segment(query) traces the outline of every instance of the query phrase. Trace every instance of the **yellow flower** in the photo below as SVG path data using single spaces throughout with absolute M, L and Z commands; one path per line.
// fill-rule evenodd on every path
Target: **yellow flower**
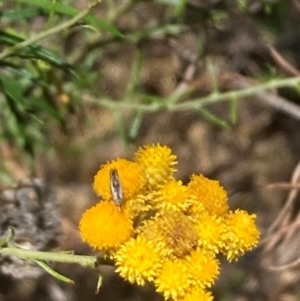
M 79 225 L 79 229 L 83 240 L 93 247 L 99 250 L 106 250 L 104 249 L 115 247 L 129 239 L 133 231 L 133 227 L 131 219 L 126 216 L 122 210 L 120 211 L 116 205 L 108 201 L 103 201 L 85 211 L 80 221 Z
M 180 211 L 184 211 L 188 208 L 189 204 L 188 199 L 186 193 L 186 186 L 182 185 L 181 181 L 172 180 L 172 181 L 166 183 L 160 187 L 154 192 L 152 196 L 152 200 L 153 208 L 159 211 L 165 211 L 169 210 Z
M 155 244 L 159 250 L 161 255 L 170 258 L 174 259 L 178 258 L 182 258 L 190 253 L 197 244 L 197 235 L 192 221 L 186 216 L 182 213 L 177 211 L 167 211 L 160 215 L 158 214 L 152 219 L 144 222 L 144 225 L 140 228 L 139 233 Z
M 177 301 L 213 301 L 213 297 L 211 293 L 212 292 L 204 291 L 203 289 L 199 288 L 195 289 L 194 289 L 190 292 L 184 295 L 184 297 L 176 300 Z
M 124 207 L 123 208 L 124 210 L 130 218 L 134 219 L 136 217 L 143 214 L 151 209 L 151 207 L 147 202 L 148 195 L 143 194 L 139 194 L 139 195 L 127 200 Z
M 192 175 L 190 183 L 188 185 L 188 191 L 190 195 L 191 199 L 193 199 L 194 203 L 192 208 L 192 212 L 195 213 L 203 212 L 203 210 L 210 214 L 214 214 L 218 216 L 222 216 L 226 214 L 229 210 L 227 202 L 227 194 L 225 190 L 220 185 L 218 181 L 212 180 L 206 178 L 202 175 Z
M 173 174 L 176 170 L 174 167 L 177 163 L 175 154 L 173 156 L 171 149 L 166 146 L 152 145 L 153 146 L 148 146 L 144 148 L 140 148 L 135 155 L 136 162 L 142 167 L 146 174 L 149 188 L 152 189 L 158 187 L 158 186 L 167 182 L 171 179 Z
M 125 279 L 132 283 L 136 283 L 140 285 L 144 285 L 146 281 L 153 281 L 157 274 L 160 266 L 160 258 L 154 246 L 151 242 L 147 240 L 143 237 L 138 236 L 136 239 L 131 239 L 123 245 L 121 247 L 117 252 L 115 256 L 116 264 L 117 268 L 116 271 Z
M 177 159 L 169 147 L 157 144 L 140 148 L 136 153 L 134 161 L 122 159 L 115 160 L 102 165 L 94 178 L 93 188 L 98 195 L 102 197 L 103 201 L 86 211 L 80 220 L 79 229 L 83 240 L 113 260 L 117 271 L 121 277 L 133 284 L 143 285 L 150 282 L 155 288 L 167 301 L 212 301 L 213 297 L 208 289 L 215 283 L 220 271 L 219 261 L 216 257 L 219 252 L 223 253 L 229 261 L 236 259 L 247 251 L 257 245 L 259 238 L 259 232 L 255 224 L 256 216 L 240 210 L 230 211 L 227 201 L 227 194 L 218 181 L 211 180 L 201 175 L 192 175 L 188 185 L 183 185 L 181 181 L 176 181 L 174 175 Z
M 225 223 L 224 218 L 213 215 L 209 215 L 207 212 L 202 214 L 197 214 L 194 218 L 197 222 L 195 223 L 195 227 L 198 237 L 198 245 L 204 248 L 211 250 L 215 253 L 219 253 L 220 249 L 224 246 L 224 242 L 223 238 L 225 229 Z
M 159 223 L 158 224 L 155 218 L 150 219 L 142 221 L 142 225 L 136 228 L 136 231 L 139 236 L 143 237 L 148 241 L 149 241 L 155 245 L 156 249 L 160 255 L 162 257 L 171 256 L 169 255 L 173 252 L 167 248 L 163 233 Z
M 143 188 L 146 180 L 145 175 L 140 166 L 136 162 L 132 162 L 124 159 L 120 159 L 104 164 L 95 176 L 94 181 L 93 187 L 95 192 L 104 199 L 113 199 L 111 191 L 111 176 L 110 174 L 112 169 L 116 169 L 118 173 L 120 181 L 121 186 L 123 191 L 123 197 L 125 201 L 131 198 L 140 192 Z
M 219 263 L 217 259 L 211 253 L 206 251 L 202 249 L 197 249 L 190 254 L 186 259 L 186 264 L 188 268 L 188 273 L 190 274 L 191 282 L 192 286 L 197 286 L 202 288 L 206 287 L 210 287 L 214 283 L 216 279 L 219 274 Z
M 249 215 L 246 211 L 238 210 L 234 211 L 236 212 L 230 212 L 226 220 L 226 225 L 227 227 L 225 235 L 225 241 L 224 248 L 222 251 L 226 256 L 229 261 L 234 260 L 245 253 L 245 251 L 251 250 L 255 246 L 256 246 L 259 240 L 260 234 L 255 224 L 256 214 Z
M 156 291 L 163 294 L 165 299 L 171 298 L 176 299 L 184 296 L 186 292 L 189 287 L 189 275 L 187 271 L 187 267 L 179 260 L 175 261 L 168 260 L 163 263 L 161 272 L 155 280 L 154 283 L 156 287 Z

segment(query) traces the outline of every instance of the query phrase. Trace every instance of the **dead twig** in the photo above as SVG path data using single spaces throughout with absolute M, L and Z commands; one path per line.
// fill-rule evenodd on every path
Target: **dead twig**
M 272 57 L 277 64 L 286 72 L 291 75 L 296 76 L 300 76 L 300 71 L 298 70 L 289 63 L 278 51 L 273 45 L 269 44 L 267 44 L 267 47 Z
M 168 45 L 174 49 L 178 54 L 181 58 L 192 64 L 196 65 L 198 67 L 202 68 L 203 66 L 203 61 L 199 59 L 199 55 L 195 53 L 194 53 L 179 43 L 174 39 L 169 39 L 168 41 Z
M 179 83 L 173 92 L 173 95 L 183 93 L 188 88 L 189 84 L 189 83 L 193 78 L 196 72 L 197 68 L 198 67 L 194 64 L 192 63 L 188 65 L 183 75 L 182 81 Z
M 283 227 L 282 227 L 276 232 L 270 235 L 269 235 L 262 240 L 260 242 L 260 246 L 265 245 L 264 248 L 264 252 L 274 249 L 275 245 L 284 237 L 287 237 L 289 232 L 290 234 L 300 227 L 300 220 L 298 219 L 297 218 L 294 222 Z
M 300 189 L 300 183 L 298 184 L 293 184 L 286 182 L 275 182 L 277 183 L 273 183 L 266 186 L 267 189 L 289 189 L 287 190 L 292 189 Z
M 273 232 L 274 230 L 280 226 L 285 225 L 290 217 L 291 213 L 291 210 L 293 203 L 299 192 L 298 189 L 292 189 L 289 193 L 287 200 L 284 207 L 282 209 L 277 218 L 269 228 L 267 232 L 268 234 Z M 294 170 L 291 179 L 291 184 L 296 186 L 300 179 L 300 161 L 299 161 Z
M 299 258 L 294 261 L 290 263 L 284 265 L 276 266 L 268 266 L 267 269 L 273 271 L 280 271 L 293 268 L 298 266 L 299 264 L 300 266 L 300 258 Z

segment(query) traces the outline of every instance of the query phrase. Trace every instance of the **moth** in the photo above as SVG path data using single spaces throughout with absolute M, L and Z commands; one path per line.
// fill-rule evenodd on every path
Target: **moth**
M 120 181 L 117 169 L 113 168 L 110 171 L 110 186 L 113 199 L 117 206 L 120 208 L 122 204 L 123 200 L 123 190 Z

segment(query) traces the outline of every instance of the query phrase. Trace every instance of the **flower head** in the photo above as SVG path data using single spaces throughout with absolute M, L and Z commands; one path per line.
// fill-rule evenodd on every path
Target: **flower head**
M 144 285 L 146 281 L 153 281 L 155 276 L 157 276 L 160 265 L 160 259 L 158 254 L 153 244 L 149 241 L 143 237 L 138 236 L 136 239 L 132 238 L 120 247 L 115 256 L 117 271 L 122 277 L 132 283 L 136 283 L 140 285 Z
M 172 178 L 173 174 L 176 170 L 174 167 L 177 163 L 175 154 L 173 156 L 171 149 L 166 146 L 152 145 L 153 146 L 148 146 L 144 148 L 140 148 L 137 152 L 135 156 L 136 161 L 142 168 L 145 172 L 147 177 L 148 187 L 152 189 L 158 187 L 158 186 L 167 182 Z
M 225 215 L 228 211 L 227 194 L 225 190 L 220 185 L 218 181 L 212 180 L 206 178 L 202 175 L 193 175 L 189 184 L 188 185 L 188 190 L 191 197 L 194 201 L 192 208 L 192 211 L 196 213 L 203 212 L 203 210 L 208 213 L 216 215 L 221 216 Z
M 195 222 L 195 227 L 198 237 L 198 245 L 201 247 L 206 248 L 218 254 L 220 250 L 224 244 L 223 238 L 224 234 L 226 228 L 224 218 L 215 215 L 211 215 L 207 213 L 195 215 L 194 219 L 197 219 L 198 222 Z
M 151 220 L 146 221 L 140 230 L 141 235 L 152 241 L 156 244 L 159 249 L 161 254 L 169 258 L 182 258 L 187 255 L 197 244 L 197 234 L 194 228 L 193 222 L 186 216 L 182 213 L 177 211 L 166 211 L 161 215 L 157 215 Z
M 111 188 L 111 170 L 117 170 L 124 196 L 124 200 L 130 199 L 136 195 L 141 192 L 144 187 L 145 182 L 146 178 L 140 166 L 136 162 L 132 162 L 124 159 L 119 159 L 114 161 L 104 164 L 94 177 L 94 182 L 93 187 L 95 192 L 104 199 L 113 199 Z
M 188 256 L 186 260 L 186 264 L 188 267 L 188 272 L 190 275 L 192 286 L 197 286 L 202 288 L 206 287 L 210 287 L 215 281 L 219 273 L 219 262 L 211 252 L 207 252 L 203 249 L 197 249 Z
M 125 212 L 133 219 L 137 217 L 150 210 L 152 208 L 151 207 L 147 201 L 148 200 L 148 196 L 144 194 L 139 194 L 134 197 L 129 199 L 128 199 L 123 207 Z
M 186 193 L 186 186 L 182 185 L 182 182 L 180 181 L 171 180 L 158 188 L 152 195 L 152 202 L 153 208 L 159 211 L 166 211 L 171 210 L 178 211 L 182 211 L 186 210 L 189 206 L 189 200 Z
M 200 288 L 195 288 L 197 289 L 194 289 L 190 292 L 184 295 L 184 297 L 182 298 L 177 299 L 176 301 L 213 301 L 213 297 L 211 293 L 212 292 L 204 291 L 204 290 Z
M 258 243 L 260 235 L 255 223 L 256 214 L 249 215 L 246 211 L 238 210 L 234 211 L 236 212 L 230 212 L 226 220 L 226 228 L 224 249 L 222 251 L 226 256 L 229 261 L 236 259 L 247 251 L 252 249 Z
M 163 263 L 163 265 L 159 275 L 155 280 L 154 283 L 156 287 L 156 291 L 162 293 L 166 299 L 171 298 L 176 299 L 184 296 L 189 287 L 189 281 L 190 283 L 189 277 L 186 266 L 183 262 L 179 260 L 175 261 L 168 260 Z
M 112 203 L 108 201 L 103 201 L 87 210 L 83 215 L 80 221 L 79 228 L 83 240 L 89 244 L 93 247 L 99 250 L 104 250 L 115 247 L 129 239 L 133 231 L 133 224 L 131 219 L 130 219 Z

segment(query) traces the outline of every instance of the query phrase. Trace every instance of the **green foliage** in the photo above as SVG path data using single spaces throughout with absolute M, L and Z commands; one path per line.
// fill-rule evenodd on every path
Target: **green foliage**
M 40 8 L 49 13 L 58 13 L 67 16 L 75 17 L 78 13 L 79 15 L 79 10 L 76 9 L 68 5 L 64 5 L 63 3 L 45 0 L 15 0 L 16 3 L 21 3 L 36 6 Z M 83 18 L 83 22 L 84 21 L 98 29 L 104 30 L 108 31 L 117 36 L 121 36 L 121 33 L 113 26 L 104 21 L 103 20 L 92 15 L 88 15 Z M 18 15 L 19 11 L 14 12 Z
M 33 155 L 35 145 L 45 145 L 45 140 L 46 122 L 48 118 L 56 120 L 63 125 L 64 120 L 50 91 L 55 80 L 56 75 L 54 70 L 60 70 L 62 73 L 72 75 L 72 69 L 70 65 L 55 53 L 37 45 L 29 45 L 10 57 L 1 61 L 0 64 L 1 73 L 0 74 L 0 84 L 3 95 L 0 99 L 2 110 L 3 125 L 1 129 L 2 135 L 2 139 L 7 139 L 17 147 L 23 149 L 28 153 Z M 0 44 L 12 47 L 25 40 L 15 35 L 4 31 L 0 31 Z

